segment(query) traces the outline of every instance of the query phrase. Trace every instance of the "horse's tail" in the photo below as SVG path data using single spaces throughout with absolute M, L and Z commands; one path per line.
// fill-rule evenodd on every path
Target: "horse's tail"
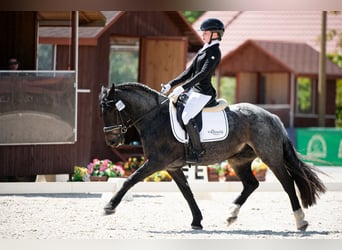
M 324 193 L 327 189 L 316 173 L 319 170 L 312 165 L 305 163 L 299 159 L 298 155 L 293 146 L 288 136 L 285 134 L 283 143 L 284 147 L 284 157 L 285 165 L 288 171 L 294 180 L 300 192 L 300 196 L 302 201 L 302 205 L 306 208 L 315 204 L 317 199 L 320 193 Z

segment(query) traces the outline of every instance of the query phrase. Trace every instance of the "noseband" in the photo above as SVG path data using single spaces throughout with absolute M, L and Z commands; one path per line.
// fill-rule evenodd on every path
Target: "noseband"
M 110 126 L 106 126 L 103 128 L 103 132 L 106 134 L 110 133 L 118 136 L 121 137 L 124 135 L 133 124 L 130 124 L 130 120 L 129 119 L 126 123 L 124 120 L 121 113 L 125 107 L 125 106 L 121 100 L 117 101 L 114 105 L 114 102 L 116 101 L 112 100 L 105 99 L 102 103 L 101 101 L 102 110 L 105 108 L 103 107 L 112 108 L 117 111 L 116 112 L 117 115 L 120 119 L 121 123 L 117 125 Z
M 128 128 L 126 126 L 120 125 L 116 125 L 112 126 L 104 127 L 103 130 L 104 133 L 112 133 L 116 135 L 126 134 L 125 133 L 127 132 Z

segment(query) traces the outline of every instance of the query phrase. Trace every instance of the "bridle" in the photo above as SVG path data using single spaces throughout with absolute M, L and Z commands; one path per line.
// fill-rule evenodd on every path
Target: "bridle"
M 113 134 L 120 137 L 120 138 L 129 130 L 127 129 L 133 126 L 133 125 L 129 123 L 130 121 L 130 119 L 125 122 L 122 115 L 122 110 L 118 109 L 115 104 L 116 104 L 115 100 L 109 100 L 106 98 L 102 101 L 101 102 L 101 107 L 102 113 L 105 108 L 114 108 L 112 109 L 116 110 L 116 116 L 119 117 L 120 121 L 120 123 L 116 125 L 108 126 L 103 127 L 103 132 L 106 134 Z
M 125 104 L 121 101 L 123 100 L 108 100 L 107 98 L 103 98 L 101 102 L 101 113 L 103 113 L 104 108 L 113 108 L 116 112 L 116 114 L 120 121 L 120 123 L 115 125 L 103 127 L 103 132 L 106 134 L 112 134 L 120 137 L 121 141 L 126 133 L 127 133 L 128 129 L 134 126 L 142 120 L 149 114 L 154 111 L 169 100 L 168 98 L 159 103 L 144 114 L 139 117 L 135 120 L 133 121 L 130 119 L 125 120 L 122 116 L 128 117 L 128 116 L 125 111 Z

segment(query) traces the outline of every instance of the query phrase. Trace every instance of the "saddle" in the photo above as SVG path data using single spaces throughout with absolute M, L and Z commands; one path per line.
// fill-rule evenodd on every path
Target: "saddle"
M 223 99 L 217 99 L 219 100 L 214 100 L 208 103 L 205 107 L 194 119 L 197 125 L 200 132 L 200 136 L 201 142 L 205 142 L 216 141 L 224 140 L 228 135 L 229 131 L 228 121 L 226 113 L 226 109 L 229 109 L 227 102 Z M 173 101 L 170 102 L 169 107 L 170 118 L 172 130 L 175 137 L 179 142 L 184 143 L 188 143 L 188 138 L 187 138 L 184 124 L 183 124 L 181 116 L 184 109 L 185 104 L 188 97 L 187 95 L 180 95 L 176 103 Z

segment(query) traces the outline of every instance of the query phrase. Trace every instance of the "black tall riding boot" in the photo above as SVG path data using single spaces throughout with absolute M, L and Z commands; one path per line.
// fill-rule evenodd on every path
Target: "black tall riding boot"
M 201 161 L 201 157 L 203 156 L 204 152 L 202 145 L 200 141 L 200 137 L 197 125 L 193 119 L 192 118 L 186 126 L 185 124 L 185 128 L 189 136 L 189 141 L 187 149 L 186 158 L 186 162 L 191 164 L 200 163 Z

